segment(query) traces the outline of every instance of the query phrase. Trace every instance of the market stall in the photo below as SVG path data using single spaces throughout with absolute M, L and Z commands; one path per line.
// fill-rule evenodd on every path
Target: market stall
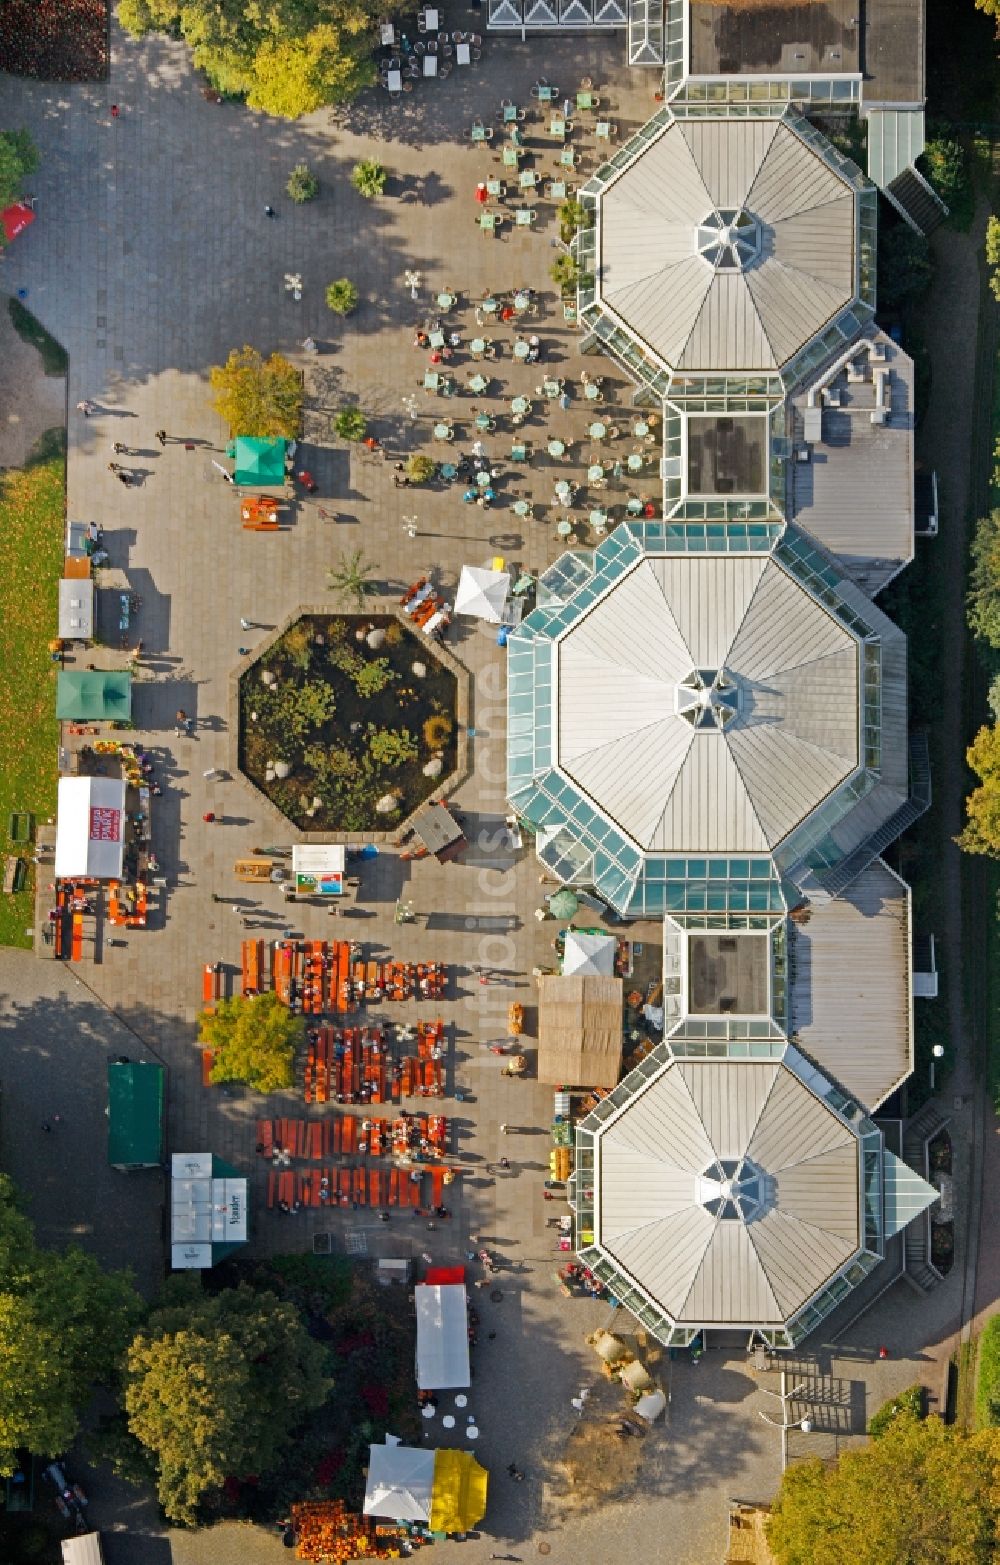
M 122 1171 L 159 1167 L 162 1161 L 165 1084 L 166 1069 L 157 1063 L 113 1060 L 108 1063 L 108 1160 L 112 1167 Z
M 196 1154 L 174 1153 L 171 1160 L 171 1265 L 173 1269 L 209 1269 L 248 1241 L 248 1180 L 212 1153 Z
M 95 608 L 94 582 L 90 576 L 88 562 L 86 578 L 70 579 L 60 579 L 59 587 L 58 637 L 64 641 L 89 641 L 93 639 L 95 624 L 94 618 Z
M 227 449 L 235 464 L 233 479 L 237 486 L 251 488 L 285 488 L 286 464 L 287 441 L 279 437 L 250 437 L 238 436 Z
M 416 1361 L 417 1386 L 421 1390 L 434 1390 L 466 1388 L 470 1383 L 470 1372 L 467 1303 L 467 1288 L 463 1285 L 440 1286 L 421 1284 L 415 1288 L 417 1334 Z
M 345 849 L 343 844 L 294 844 L 292 851 L 292 881 L 288 891 L 296 898 L 305 897 L 331 898 L 344 895 Z
M 409 1448 L 387 1438 L 385 1445 L 371 1444 L 363 1514 L 401 1521 L 426 1522 L 434 1534 L 462 1534 L 475 1527 L 485 1514 L 488 1474 L 469 1452 L 450 1449 L 432 1450 Z
M 562 973 L 564 977 L 575 976 L 614 976 L 618 942 L 614 936 L 572 929 L 566 931 L 562 961 Z
M 131 716 L 132 675 L 122 671 L 87 671 L 65 670 L 59 673 L 57 681 L 56 712 L 57 719 L 81 722 L 108 721 L 128 721 Z
M 125 805 L 126 785 L 122 778 L 97 777 L 59 778 L 55 864 L 56 880 L 69 879 L 109 880 L 122 875 L 126 821 Z
M 538 977 L 538 1080 L 556 1086 L 616 1087 L 621 1071 L 624 1003 L 622 978 L 602 975 L 577 974 L 573 976 L 545 975 Z

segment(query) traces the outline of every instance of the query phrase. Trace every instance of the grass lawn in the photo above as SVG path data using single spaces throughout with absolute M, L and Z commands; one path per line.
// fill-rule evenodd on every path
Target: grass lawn
M 62 430 L 49 431 L 22 470 L 10 470 L 0 478 L 0 534 L 4 539 L 4 570 L 0 577 L 0 667 L 5 673 L 0 685 L 0 852 L 10 852 L 8 829 L 10 813 L 27 810 L 43 821 L 56 813 L 58 727 L 55 717 L 55 666 L 49 662 L 48 640 L 55 635 L 58 615 L 58 581 L 61 574 L 64 542 L 65 438 Z M 0 944 L 31 947 L 25 932 L 33 922 L 33 873 L 18 896 L 0 896 Z

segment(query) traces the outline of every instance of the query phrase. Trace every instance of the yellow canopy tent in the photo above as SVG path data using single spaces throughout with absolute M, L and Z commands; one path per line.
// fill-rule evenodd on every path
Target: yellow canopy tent
M 430 1531 L 437 1533 L 456 1533 L 465 1532 L 475 1527 L 485 1514 L 488 1478 L 487 1472 L 470 1453 L 449 1449 L 438 1449 L 435 1454 L 430 1521 Z

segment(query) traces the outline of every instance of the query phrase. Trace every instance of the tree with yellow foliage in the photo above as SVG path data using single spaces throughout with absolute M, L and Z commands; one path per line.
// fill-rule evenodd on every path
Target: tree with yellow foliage
M 303 386 L 301 373 L 286 359 L 276 352 L 266 361 L 256 349 L 247 345 L 231 352 L 224 366 L 212 366 L 209 379 L 213 390 L 212 404 L 234 434 L 259 438 L 276 437 L 295 440 L 301 432 L 303 403 Z
M 966 852 L 1000 859 L 1000 726 L 983 726 L 966 753 L 967 763 L 980 779 L 980 785 L 973 790 L 966 799 L 966 825 L 956 840 L 961 849 Z

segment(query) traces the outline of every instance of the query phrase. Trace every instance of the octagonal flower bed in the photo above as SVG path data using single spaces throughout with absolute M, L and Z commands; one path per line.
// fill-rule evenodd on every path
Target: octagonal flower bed
M 246 775 L 297 827 L 310 832 L 356 832 L 390 829 L 435 791 L 455 768 L 457 752 L 457 680 L 428 645 L 392 616 L 304 615 L 281 633 L 239 679 L 239 763 Z

